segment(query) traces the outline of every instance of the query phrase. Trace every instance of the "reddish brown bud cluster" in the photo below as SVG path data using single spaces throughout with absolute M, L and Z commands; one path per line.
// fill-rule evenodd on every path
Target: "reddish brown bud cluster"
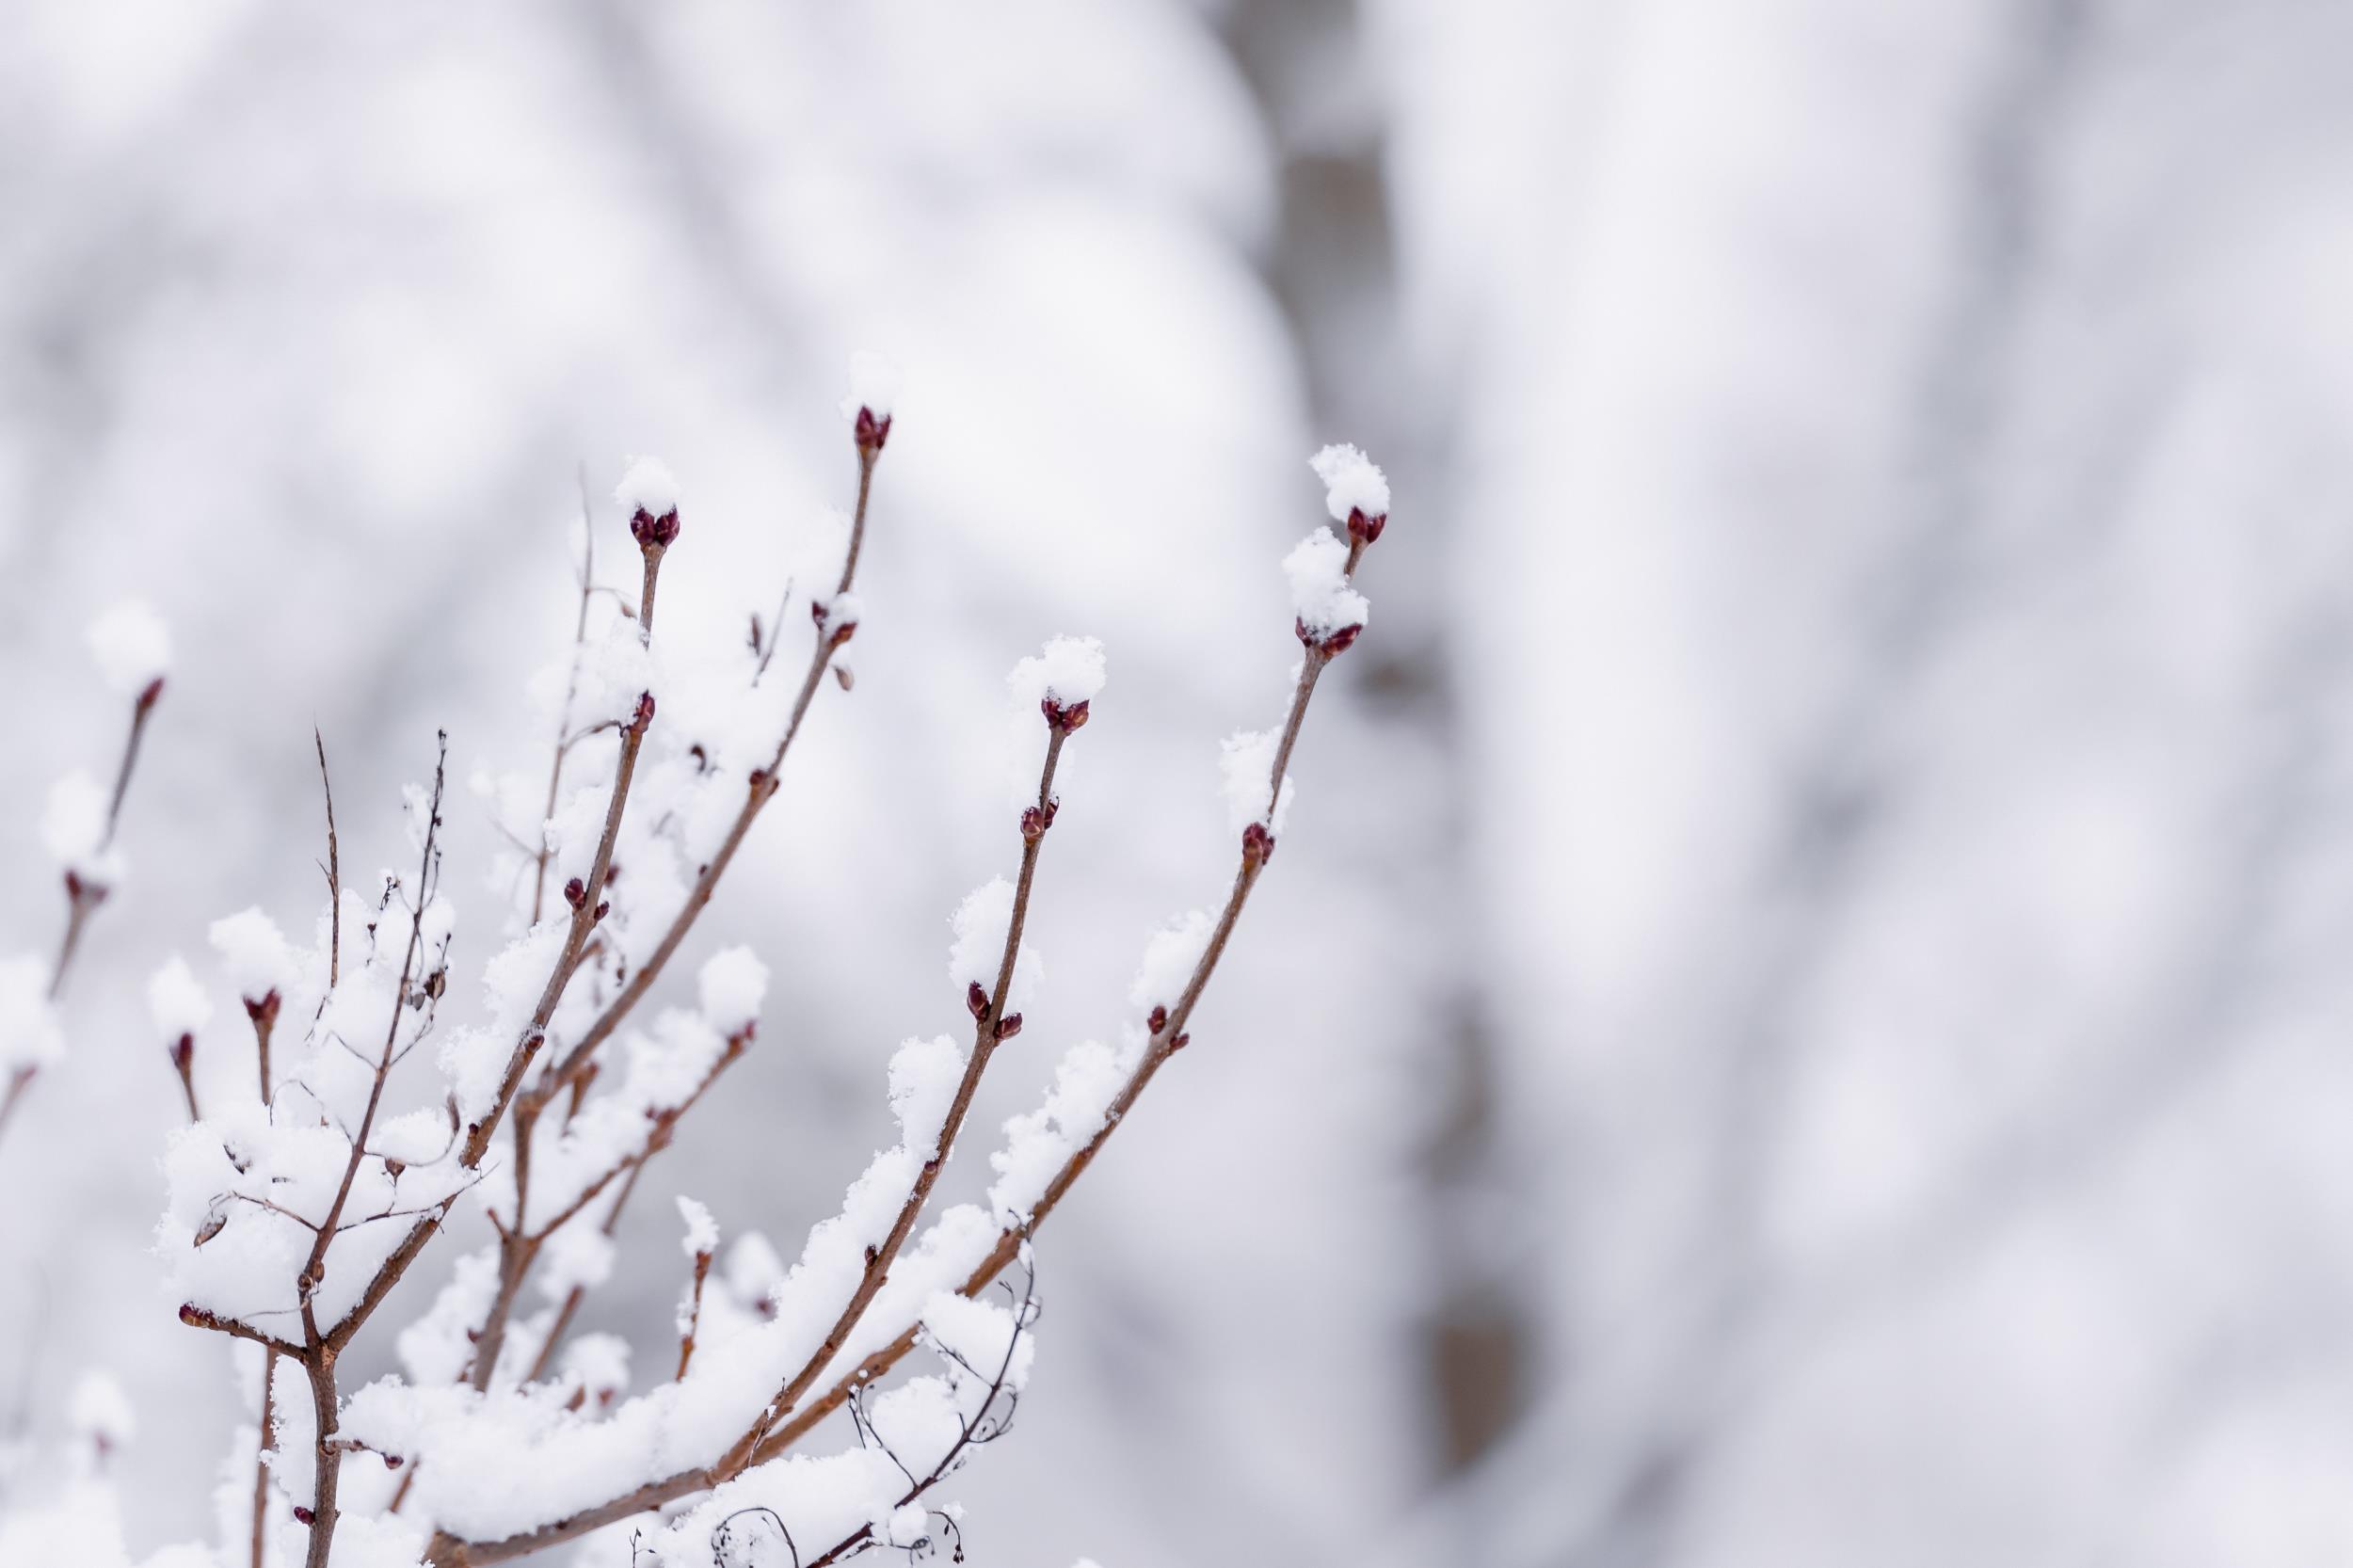
M 877 419 L 870 408 L 860 406 L 855 423 L 855 435 L 856 445 L 861 454 L 870 455 L 877 454 L 884 448 L 891 428 L 891 419 L 888 416 Z
M 989 1008 L 989 997 L 978 981 L 968 983 L 966 1000 L 968 1010 L 976 1020 L 985 1016 Z
M 1024 808 L 1020 821 L 1020 831 L 1025 843 L 1034 844 L 1039 841 L 1054 823 L 1059 808 L 1059 798 L 1049 798 L 1042 809 L 1034 806 Z
M 1352 508 L 1347 523 L 1347 532 L 1352 539 L 1367 547 L 1377 541 L 1385 525 L 1386 513 L 1369 517 L 1360 509 Z
M 641 693 L 632 718 L 632 727 L 641 731 L 649 726 L 655 714 L 656 703 L 653 695 L 649 691 Z
M 1058 704 L 1049 696 L 1041 700 L 1040 709 L 1049 728 L 1067 734 L 1084 727 L 1089 717 L 1089 701 L 1083 700 L 1065 706 Z
M 1163 1005 L 1156 1004 L 1151 1010 L 1147 1017 L 1147 1026 L 1149 1032 L 1156 1035 L 1165 1027 L 1168 1017 L 1168 1009 Z
M 852 639 L 859 623 L 854 618 L 843 620 L 827 632 L 827 624 L 833 606 L 823 599 L 812 600 L 810 607 L 811 617 L 827 648 L 838 648 Z
M 644 551 L 664 551 L 678 537 L 680 526 L 678 512 L 673 508 L 656 517 L 641 506 L 633 514 L 631 524 L 631 534 Z
M 1271 859 L 1275 844 L 1274 836 L 1263 823 L 1251 823 L 1242 832 L 1242 854 L 1246 863 L 1262 864 Z
M 249 1018 L 258 1032 L 265 1033 L 274 1028 L 281 1004 L 280 993 L 274 987 L 258 1000 L 248 998 L 243 1000 Z
M 191 1033 L 182 1032 L 169 1048 L 169 1056 L 175 1069 L 184 1078 L 190 1069 L 195 1041 Z
M 575 910 L 582 908 L 586 900 L 586 886 L 579 876 L 568 878 L 563 888 L 563 896 L 569 906 Z
M 1295 620 L 1295 632 L 1301 642 L 1308 648 L 1321 652 L 1328 658 L 1335 657 L 1352 646 L 1363 631 L 1362 624 L 1353 624 L 1322 636 L 1313 633 L 1302 618 Z
M 165 685 L 165 678 L 158 676 L 151 680 L 142 690 L 136 701 L 136 710 L 142 713 L 153 707 L 160 698 Z
M 1023 1016 L 1016 1012 L 999 1019 L 994 1026 L 994 1038 L 1000 1042 L 1009 1039 L 1019 1032 L 1023 1026 Z
M 75 871 L 70 869 L 64 873 L 63 882 L 68 900 L 79 908 L 94 907 L 105 899 L 109 889 L 105 885 L 85 879 Z

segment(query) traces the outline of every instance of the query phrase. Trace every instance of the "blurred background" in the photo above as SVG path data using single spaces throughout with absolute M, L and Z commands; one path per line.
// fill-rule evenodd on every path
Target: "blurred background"
M 95 920 L 69 1003 L 75 1043 L 0 1150 L 6 1419 L 38 1432 L 87 1365 L 120 1372 L 144 1416 L 127 1467 L 137 1548 L 198 1534 L 238 1400 L 221 1349 L 174 1323 L 146 1248 L 179 1096 L 140 998 L 148 970 L 250 903 L 304 930 L 318 896 L 314 723 L 333 758 L 347 868 L 398 853 L 394 804 L 446 725 L 456 766 L 537 767 L 546 737 L 527 680 L 568 636 L 581 472 L 616 560 L 621 455 L 661 453 L 686 486 L 664 614 L 733 636 L 852 483 L 841 365 L 871 345 L 907 372 L 876 502 L 855 693 L 824 692 L 785 786 L 687 954 L 749 940 L 777 972 L 760 1044 L 649 1176 L 633 1255 L 586 1325 L 667 1338 L 676 1190 L 790 1245 L 889 1133 L 881 1066 L 901 1036 L 962 1027 L 942 955 L 955 899 L 1006 866 L 1002 673 L 1050 633 L 1100 634 L 1112 675 L 1077 757 L 1037 923 L 1051 985 L 981 1109 L 981 1132 L 1029 1101 L 1069 1040 L 1112 1032 L 1146 931 L 1221 894 L 1229 862 L 1215 743 L 1277 716 L 1293 643 L 1275 560 L 1322 517 L 1306 454 L 1351 440 L 1387 465 L 1397 502 L 1365 580 L 1376 614 L 1305 738 L 1290 831 L 1185 1053 L 1044 1236 L 1044 1352 L 1019 1425 L 961 1481 L 977 1564 L 1234 1565 L 2320 1564 L 2353 1560 L 2353 8 L 2292 0 L 1046 0 L 370 8 L 23 0 L 0 46 L 0 951 L 50 947 L 61 914 L 37 829 L 50 777 L 111 761 L 120 717 L 83 654 L 83 624 L 127 592 L 168 615 L 180 653 L 128 814 L 131 880 Z M 477 962 L 498 943 L 488 813 L 457 802 L 450 878 Z

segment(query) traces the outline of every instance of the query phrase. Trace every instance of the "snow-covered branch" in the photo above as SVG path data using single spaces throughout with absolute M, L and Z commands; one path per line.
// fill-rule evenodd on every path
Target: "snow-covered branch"
M 674 1368 L 632 1393 L 629 1345 L 605 1334 L 568 1338 L 583 1303 L 615 1270 L 619 1219 L 643 1173 L 756 1039 L 769 971 L 748 948 L 728 948 L 702 963 L 693 1003 L 638 1016 L 779 784 L 793 742 L 863 614 L 854 584 L 892 415 L 888 367 L 861 360 L 849 404 L 857 498 L 829 589 L 805 595 L 812 644 L 796 688 L 767 683 L 783 617 L 715 666 L 673 652 L 655 617 L 664 565 L 683 536 L 679 483 L 657 460 L 632 462 L 616 492 L 643 568 L 633 600 L 597 583 L 593 523 L 582 552 L 573 638 L 546 682 L 554 752 L 541 771 L 475 780 L 510 844 L 510 939 L 482 966 L 479 1015 L 446 1030 L 458 916 L 442 888 L 447 743 L 404 803 L 409 857 L 363 888 L 344 878 L 324 741 L 318 742 L 328 895 L 305 946 L 257 909 L 215 923 L 212 943 L 252 1027 L 253 1073 L 191 1071 L 213 1012 L 202 980 L 176 957 L 151 983 L 150 1008 L 185 1092 L 190 1124 L 170 1139 L 160 1246 L 184 1323 L 256 1348 L 258 1451 L 232 1535 L 185 1560 L 262 1568 L 469 1568 L 522 1558 L 642 1514 L 632 1552 L 658 1564 L 792 1561 L 810 1568 L 870 1549 L 961 1545 L 960 1512 L 934 1494 L 975 1449 L 1003 1433 L 1030 1367 L 1037 1303 L 1030 1241 L 1176 1051 L 1286 823 L 1290 761 L 1321 675 L 1361 633 L 1369 611 L 1353 576 L 1386 519 L 1385 484 L 1351 448 L 1315 458 L 1348 541 L 1321 529 L 1284 562 L 1304 656 L 1279 725 L 1225 746 L 1239 860 L 1221 910 L 1180 917 L 1147 942 L 1121 1046 L 1073 1047 L 1042 1104 L 1006 1123 L 986 1203 L 928 1212 L 993 1060 L 1032 1020 L 1040 960 L 1026 938 L 1061 801 L 1056 777 L 1106 686 L 1101 644 L 1058 636 L 1013 670 L 1009 688 L 1038 739 L 1034 781 L 1012 823 L 1016 865 L 956 909 L 948 971 L 971 1035 L 909 1039 L 891 1059 L 887 1090 L 899 1138 L 871 1161 L 788 1268 L 756 1230 L 725 1248 L 710 1210 L 685 1199 Z M 403 1373 L 351 1389 L 343 1364 L 462 1205 L 480 1210 L 492 1235 L 393 1336 Z M 121 785 L 68 871 L 101 896 Z M 856 1445 L 829 1455 L 799 1451 L 829 1414 L 848 1411 Z M 886 1386 L 884 1379 L 920 1346 L 939 1368 Z M 131 751 L 160 683 L 139 696 Z

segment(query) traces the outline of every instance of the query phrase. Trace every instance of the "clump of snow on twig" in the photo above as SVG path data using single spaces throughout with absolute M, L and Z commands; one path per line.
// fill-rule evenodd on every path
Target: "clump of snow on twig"
M 89 649 L 108 687 L 124 696 L 136 697 L 168 674 L 172 658 L 168 626 L 144 601 L 130 599 L 116 605 L 93 621 L 87 633 Z
M 680 487 L 668 465 L 657 456 L 632 456 L 614 492 L 614 499 L 631 515 L 642 512 L 656 519 L 679 510 Z
M 1327 528 L 1320 528 L 1286 555 L 1282 566 L 1289 584 L 1294 612 L 1301 625 L 1317 637 L 1326 637 L 1350 627 L 1362 627 L 1369 621 L 1369 606 L 1366 597 L 1349 585 L 1347 570 L 1348 547 Z
M 1230 826 L 1238 833 L 1255 823 L 1280 836 L 1295 792 L 1292 779 L 1286 771 L 1278 794 L 1272 786 L 1272 775 L 1281 735 L 1274 729 L 1238 732 L 1224 741 L 1220 760 L 1224 795 L 1227 805 Z
M 1326 505 L 1333 521 L 1346 523 L 1353 510 L 1369 519 L 1385 517 L 1390 505 L 1389 488 L 1384 472 L 1353 444 L 1336 444 L 1324 446 L 1309 459 L 1311 467 L 1326 487 Z

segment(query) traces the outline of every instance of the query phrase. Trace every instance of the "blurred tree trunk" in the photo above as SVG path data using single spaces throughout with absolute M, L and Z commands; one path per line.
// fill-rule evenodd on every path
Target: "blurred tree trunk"
M 1417 501 L 1445 494 L 1453 404 L 1443 371 L 1417 362 L 1404 335 L 1382 84 L 1371 79 L 1355 0 L 1238 0 L 1223 16 L 1224 37 L 1268 124 L 1280 194 L 1275 227 L 1259 263 L 1292 333 L 1316 440 L 1344 440 L 1364 447 L 1390 472 L 1402 521 L 1384 536 L 1380 634 L 1347 670 L 1360 709 L 1435 763 L 1426 798 L 1442 808 L 1402 824 L 1385 847 L 1389 885 L 1411 890 L 1394 915 L 1400 928 L 1443 946 L 1430 995 L 1401 999 L 1393 1013 L 1417 1081 L 1430 1086 L 1415 1151 L 1396 1151 L 1418 1202 L 1410 1221 L 1430 1284 L 1404 1346 L 1413 1403 L 1427 1414 L 1419 1451 L 1438 1479 L 1462 1472 L 1485 1455 L 1518 1414 L 1529 1381 L 1532 1332 L 1494 1232 L 1505 1171 L 1495 1108 L 1497 1065 L 1481 1000 L 1479 948 L 1468 933 L 1463 858 L 1461 711 L 1440 584 L 1453 551 L 1447 520 Z

